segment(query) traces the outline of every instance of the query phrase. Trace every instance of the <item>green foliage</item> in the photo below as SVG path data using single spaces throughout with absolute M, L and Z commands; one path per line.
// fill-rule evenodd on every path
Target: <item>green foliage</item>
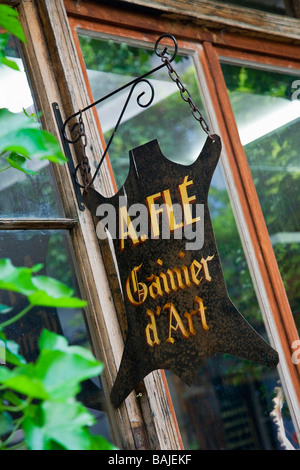
M 255 68 L 237 66 L 225 64 L 222 64 L 222 70 L 229 94 L 232 92 L 239 92 L 251 94 L 256 94 L 271 98 L 274 97 L 281 97 L 290 99 L 292 93 L 291 84 L 294 79 L 290 76 L 280 73 L 259 70 Z
M 23 29 L 18 19 L 18 12 L 16 11 L 12 8 L 8 6 L 4 5 L 0 5 L 0 26 L 1 26 L 7 31 L 15 36 L 20 40 L 26 43 L 26 39 L 24 34 Z
M 48 132 L 40 128 L 39 124 L 34 118 L 27 116 L 23 113 L 13 113 L 3 107 L 0 111 L 0 120 L 1 124 L 0 137 L 0 158 L 5 159 L 9 166 L 5 170 L 11 167 L 15 168 L 27 174 L 36 174 L 32 170 L 28 169 L 27 164 L 28 160 L 35 159 L 42 160 L 46 159 L 55 163 L 62 164 L 66 162 L 66 159 L 62 152 L 59 144 L 54 136 Z
M 15 70 L 19 70 L 18 65 L 13 61 L 7 58 L 5 54 L 5 50 L 8 43 L 9 37 L 8 33 L 12 34 L 20 40 L 26 43 L 26 39 L 21 25 L 18 19 L 18 13 L 12 8 L 8 6 L 4 5 L 0 5 L 0 26 L 6 30 L 7 32 L 0 35 L 0 63 L 9 67 Z
M 149 71 L 149 67 L 148 60 L 152 53 L 141 48 L 137 48 L 124 43 L 118 43 L 112 40 L 104 41 L 85 35 L 79 35 L 79 38 L 87 68 L 93 70 L 117 73 L 121 75 L 128 75 L 133 76 L 142 75 Z
M 27 166 L 28 162 L 32 159 L 44 160 L 45 159 L 61 165 L 67 161 L 62 152 L 59 144 L 54 136 L 41 128 L 34 115 L 28 116 L 26 112 L 22 113 L 13 113 L 3 107 L 0 111 L 1 132 L 0 130 L 0 159 L 5 160 L 7 164 L 1 171 L 13 168 L 30 175 L 37 174 Z M 26 39 L 21 25 L 18 19 L 18 13 L 12 8 L 6 5 L 0 5 L 0 25 L 6 32 L 0 34 L 0 63 L 16 70 L 19 70 L 17 64 L 6 57 L 6 49 L 10 35 L 11 34 L 20 40 L 26 43 Z
M 103 437 L 92 435 L 88 428 L 96 422 L 90 412 L 75 398 L 80 391 L 80 383 L 98 375 L 103 371 L 103 364 L 97 360 L 89 350 L 79 346 L 69 346 L 65 337 L 44 329 L 39 340 L 39 355 L 35 363 L 28 363 L 19 353 L 19 346 L 5 337 L 4 328 L 17 321 L 34 306 L 76 308 L 85 306 L 86 302 L 73 296 L 73 291 L 61 282 L 49 277 L 37 275 L 43 265 L 37 265 L 32 268 L 14 266 L 9 259 L 0 259 L 0 289 L 15 292 L 26 296 L 28 304 L 21 312 L 0 324 L 0 340 L 5 349 L 5 359 L 9 367 L 0 366 L 0 449 L 7 449 L 17 430 L 21 428 L 24 433 L 26 447 L 31 450 L 53 450 L 58 449 L 79 450 L 114 449 Z M 0 314 L 6 314 L 10 311 L 9 307 L 1 305 Z

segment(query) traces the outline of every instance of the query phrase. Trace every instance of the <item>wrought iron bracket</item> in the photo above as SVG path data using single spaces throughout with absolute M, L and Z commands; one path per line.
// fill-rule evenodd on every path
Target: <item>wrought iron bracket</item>
M 64 138 L 63 127 L 63 122 L 61 114 L 58 103 L 54 102 L 52 105 L 54 113 L 60 134 L 64 152 L 66 159 L 67 157 L 68 166 L 72 179 L 73 186 L 78 206 L 79 210 L 84 211 L 85 207 L 82 196 L 80 188 L 76 183 L 75 178 L 75 168 L 68 141 Z
M 138 105 L 144 108 L 150 106 L 154 97 L 154 90 L 150 82 L 145 78 L 166 66 L 167 67 L 170 78 L 176 83 L 178 87 L 183 100 L 189 103 L 193 115 L 200 123 L 205 132 L 210 136 L 210 132 L 207 124 L 200 111 L 195 105 L 188 90 L 185 88 L 178 75 L 171 65 L 171 62 L 177 57 L 178 48 L 176 39 L 171 34 L 164 34 L 158 38 L 155 44 L 154 49 L 157 56 L 161 58 L 162 64 L 108 94 L 68 117 L 63 123 L 58 103 L 53 103 L 54 112 L 61 137 L 70 172 L 72 176 L 73 183 L 79 209 L 83 210 L 85 209 L 81 193 L 80 188 L 87 189 L 94 181 L 96 176 L 99 171 L 122 119 L 134 89 L 140 82 L 146 82 L 149 86 L 151 90 L 151 96 L 146 104 L 141 102 L 141 98 L 146 92 L 140 93 L 137 98 Z M 74 144 L 84 137 L 84 143 L 83 147 L 85 152 L 87 141 L 82 120 L 82 114 L 88 110 L 116 94 L 129 87 L 131 87 L 130 91 L 104 152 L 93 176 L 88 175 L 90 169 L 88 165 L 83 165 L 83 162 L 79 163 L 75 169 L 70 149 L 69 144 Z M 160 43 L 165 38 L 172 39 L 174 51 L 171 57 L 166 46 L 159 52 Z M 68 138 L 66 132 L 67 126 L 79 115 L 79 120 L 74 124 L 70 130 L 71 135 L 77 127 L 79 130 L 75 138 Z M 84 185 L 79 183 L 77 177 L 77 172 L 80 167 L 83 171 L 84 175 Z M 85 153 L 84 160 L 87 160 Z

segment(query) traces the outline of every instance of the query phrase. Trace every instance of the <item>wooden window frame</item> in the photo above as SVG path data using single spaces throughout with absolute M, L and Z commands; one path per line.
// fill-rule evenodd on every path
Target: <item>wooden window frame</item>
M 176 36 L 180 49 L 197 51 L 208 94 L 212 104 L 207 106 L 213 123 L 223 140 L 224 152 L 222 159 L 229 186 L 232 203 L 258 299 L 270 339 L 280 353 L 279 373 L 282 380 L 289 405 L 299 430 L 300 378 L 300 365 L 292 362 L 292 343 L 299 338 L 273 250 L 248 163 L 239 135 L 220 65 L 220 58 L 225 57 L 233 61 L 252 62 L 258 66 L 300 71 L 300 36 L 293 29 L 300 26 L 300 20 L 271 14 L 272 24 L 257 27 L 261 18 L 270 19 L 269 14 L 233 6 L 234 12 L 239 15 L 239 31 L 233 32 L 237 21 L 230 19 L 232 10 L 223 4 L 221 17 L 218 2 L 193 2 L 193 11 L 189 2 L 184 0 L 166 1 L 139 0 L 118 2 L 117 7 L 86 2 L 81 6 L 70 0 L 64 0 L 77 50 L 83 69 L 85 68 L 76 31 L 76 27 L 115 37 L 119 36 L 142 44 L 147 42 L 154 43 L 159 35 L 167 32 Z M 160 16 L 158 22 L 157 15 L 144 11 L 142 7 L 155 8 Z M 219 13 L 218 18 L 208 15 L 212 8 Z M 226 30 L 220 30 L 220 21 L 230 27 Z M 93 99 L 86 75 L 86 85 L 91 98 Z M 240 20 L 246 19 L 248 12 L 252 12 L 246 23 Z M 184 20 L 187 16 L 191 19 L 188 25 Z M 126 9 L 127 3 L 131 3 L 131 9 Z M 178 6 L 187 7 L 179 12 Z M 256 17 L 256 27 L 251 26 Z M 178 16 L 173 20 L 174 10 Z M 278 26 L 284 24 L 284 31 Z M 256 31 L 256 38 L 250 35 Z M 258 37 L 264 37 L 264 42 Z M 132 4 L 138 7 L 133 9 Z

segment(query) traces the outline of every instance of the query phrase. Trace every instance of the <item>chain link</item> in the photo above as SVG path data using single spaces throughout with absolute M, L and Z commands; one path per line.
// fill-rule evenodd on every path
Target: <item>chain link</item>
M 208 124 L 205 119 L 200 110 L 195 104 L 190 93 L 186 87 L 185 87 L 176 71 L 172 66 L 168 57 L 164 56 L 161 56 L 161 60 L 167 66 L 169 76 L 173 82 L 175 82 L 180 92 L 182 99 L 190 105 L 192 114 L 195 119 L 199 122 L 202 128 L 211 139 L 212 137 Z
M 83 183 L 85 188 L 89 185 L 90 177 L 89 179 L 90 170 L 89 161 L 87 156 L 86 153 L 87 142 L 87 138 L 85 130 L 85 126 L 82 117 L 82 113 L 80 110 L 79 123 L 79 135 L 81 136 L 82 148 L 82 158 L 79 165 L 77 166 L 81 168 L 81 174 Z

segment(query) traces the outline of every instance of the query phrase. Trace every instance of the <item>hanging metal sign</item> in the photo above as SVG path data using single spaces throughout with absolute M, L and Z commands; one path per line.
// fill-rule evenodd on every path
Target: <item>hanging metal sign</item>
M 84 204 L 99 221 L 97 232 L 99 238 L 110 236 L 113 240 L 126 312 L 127 327 L 124 351 L 120 366 L 111 394 L 112 404 L 117 408 L 145 376 L 157 369 L 168 369 L 178 375 L 184 382 L 191 385 L 203 360 L 217 353 L 227 353 L 271 367 L 276 367 L 279 355 L 247 322 L 230 300 L 226 288 L 210 217 L 207 200 L 210 183 L 220 156 L 221 144 L 219 136 L 211 134 L 208 124 L 172 65 L 178 50 L 176 39 L 172 35 L 164 34 L 155 43 L 155 53 L 160 57 L 162 64 L 127 84 L 103 97 L 67 118 L 63 124 L 57 103 L 52 103 L 69 163 L 80 210 L 84 210 Z M 137 101 L 140 106 L 146 107 L 151 104 L 154 94 L 152 84 L 144 78 L 166 66 L 171 80 L 176 83 L 182 98 L 190 106 L 192 115 L 199 123 L 208 136 L 204 146 L 197 160 L 190 167 L 171 162 L 162 153 L 156 140 L 130 151 L 130 170 L 125 183 L 116 195 L 107 199 L 91 187 L 100 169 L 135 87 L 145 81 L 151 89 L 151 97 L 147 104 L 142 104 L 140 100 L 144 93 L 139 94 Z M 130 85 L 131 89 L 110 139 L 93 176 L 90 175 L 90 167 L 86 154 L 87 138 L 81 114 Z M 82 160 L 75 168 L 70 156 L 69 143 L 82 142 L 83 153 Z M 159 45 L 163 39 L 172 40 L 175 52 L 170 56 L 167 47 L 159 52 Z M 75 137 L 66 137 L 66 126 L 78 115 L 80 120 L 74 124 L 70 132 L 77 130 Z M 80 168 L 83 185 L 78 182 L 77 173 Z M 83 199 L 79 189 L 84 188 Z
M 113 241 L 124 298 L 127 320 L 127 331 L 124 351 L 119 370 L 111 394 L 111 401 L 117 408 L 145 376 L 156 369 L 167 369 L 178 375 L 184 382 L 191 385 L 203 360 L 217 353 L 227 353 L 274 368 L 278 362 L 278 355 L 250 325 L 239 312 L 228 297 L 210 217 L 207 200 L 210 182 L 221 153 L 221 143 L 218 135 L 208 136 L 202 151 L 197 160 L 190 167 L 171 162 L 162 153 L 156 140 L 130 151 L 130 169 L 126 182 L 116 195 L 107 199 L 90 187 L 84 193 L 84 202 L 93 215 L 103 222 L 96 228 L 99 236 L 105 236 L 105 230 L 109 231 Z

